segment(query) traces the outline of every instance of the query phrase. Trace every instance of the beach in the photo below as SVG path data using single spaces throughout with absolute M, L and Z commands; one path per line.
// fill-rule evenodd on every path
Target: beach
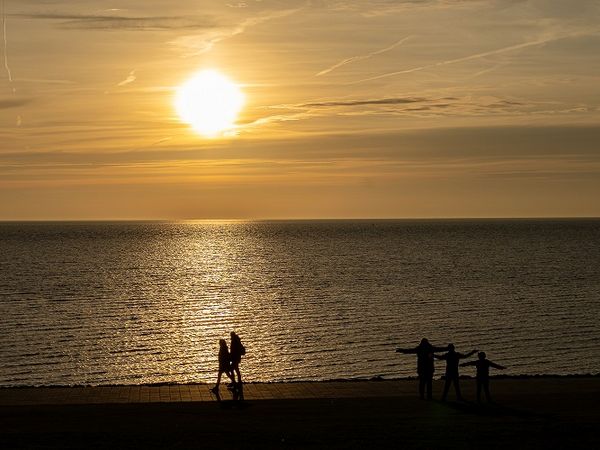
M 4 448 L 271 448 L 379 448 L 393 446 L 403 448 L 598 448 L 600 441 L 595 429 L 599 421 L 600 377 L 535 377 L 492 379 L 491 390 L 495 403 L 478 405 L 475 401 L 474 379 L 464 379 L 461 384 L 466 402 L 455 402 L 452 390 L 446 403 L 439 401 L 444 381 L 434 381 L 434 400 L 424 401 L 418 398 L 416 380 L 314 382 L 300 383 L 251 383 L 244 386 L 244 401 L 234 401 L 230 392 L 222 385 L 220 403 L 209 391 L 209 384 L 184 385 L 30 388 L 6 388 L 0 390 L 0 445 Z

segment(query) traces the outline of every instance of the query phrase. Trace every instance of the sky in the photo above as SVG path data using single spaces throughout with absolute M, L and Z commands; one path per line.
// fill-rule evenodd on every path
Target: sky
M 593 0 L 255 0 L 237 1 L 77 0 L 2 0 L 2 59 L 0 63 L 0 220 L 227 219 L 530 217 L 600 217 L 600 2 Z M 215 139 L 201 136 L 179 118 L 173 104 L 178 87 L 200 70 L 219 70 L 241 87 L 247 99 L 234 127 Z

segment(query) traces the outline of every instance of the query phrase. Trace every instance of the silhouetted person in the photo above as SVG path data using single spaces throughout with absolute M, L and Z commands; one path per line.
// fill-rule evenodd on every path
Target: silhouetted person
M 223 339 L 219 339 L 219 346 L 218 361 L 219 365 L 217 381 L 215 386 L 211 389 L 214 393 L 218 394 L 219 388 L 220 383 L 222 374 L 225 373 L 235 384 L 235 380 L 232 374 L 231 367 L 231 363 L 230 354 L 227 345 L 226 341 Z
M 434 360 L 433 356 L 434 352 L 440 352 L 448 350 L 448 346 L 444 347 L 436 347 L 430 344 L 426 338 L 423 338 L 417 347 L 408 349 L 397 348 L 396 352 L 408 354 L 417 354 L 417 371 L 419 379 L 419 390 L 420 398 L 424 400 L 425 388 L 427 389 L 427 399 L 432 399 L 432 382 L 434 370 Z
M 457 400 L 462 400 L 459 383 L 459 359 L 468 358 L 477 352 L 477 350 L 473 350 L 465 354 L 460 353 L 455 351 L 454 344 L 448 344 L 448 352 L 442 355 L 434 355 L 435 359 L 446 360 L 445 383 L 442 397 L 442 401 L 445 401 L 451 384 L 454 384 L 455 391 Z
M 234 384 L 235 382 L 235 374 L 237 374 L 237 380 L 238 386 L 241 386 L 242 382 L 240 370 L 239 365 L 241 361 L 241 357 L 246 354 L 245 348 L 242 343 L 240 338 L 235 332 L 231 332 L 230 356 L 231 360 L 231 369 L 233 373 L 234 377 Z
M 489 390 L 489 368 L 492 367 L 497 369 L 504 370 L 504 367 L 486 359 L 486 352 L 478 352 L 478 360 L 460 364 L 461 367 L 468 366 L 476 366 L 477 401 L 481 403 L 481 391 L 483 388 L 487 402 L 492 402 Z

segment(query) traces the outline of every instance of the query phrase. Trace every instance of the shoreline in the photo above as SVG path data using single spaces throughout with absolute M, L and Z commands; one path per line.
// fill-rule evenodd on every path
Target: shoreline
M 128 384 L 49 384 L 29 385 L 25 384 L 21 385 L 0 385 L 0 390 L 18 389 L 55 388 L 76 388 L 117 387 L 138 387 L 145 386 L 150 387 L 196 385 L 209 385 L 214 384 L 211 382 L 164 382 L 150 383 Z M 401 381 L 414 381 L 418 380 L 418 376 L 400 377 L 385 377 L 375 376 L 370 378 L 338 378 L 318 380 L 302 380 L 304 379 L 282 381 L 278 380 L 272 381 L 244 381 L 244 384 L 253 385 L 279 385 L 312 383 L 316 384 L 323 383 L 353 383 L 376 382 Z M 490 380 L 506 380 L 553 379 L 571 379 L 600 378 L 600 372 L 596 373 L 559 375 L 558 374 L 510 375 L 502 374 L 490 375 Z M 475 380 L 475 376 L 469 375 L 460 375 L 460 380 Z M 434 377 L 434 381 L 443 381 L 445 376 Z
M 0 406 L 35 405 L 50 405 L 120 403 L 168 402 L 203 402 L 216 400 L 210 390 L 212 383 L 200 383 L 166 384 L 127 385 L 14 387 L 0 388 Z M 247 400 L 282 399 L 302 399 L 388 397 L 415 397 L 419 380 L 415 379 L 394 380 L 342 380 L 315 382 L 267 383 L 243 382 L 243 396 Z M 510 397 L 516 392 L 528 394 L 528 392 L 545 391 L 559 394 L 566 389 L 573 391 L 576 396 L 585 391 L 582 386 L 588 386 L 588 390 L 600 393 L 600 376 L 554 377 L 546 376 L 525 378 L 507 377 L 495 377 L 490 380 L 491 390 Z M 461 377 L 461 389 L 464 395 L 475 398 L 475 378 Z M 433 380 L 433 395 L 439 397 L 446 382 L 442 379 Z M 226 383 L 222 383 L 220 392 L 226 399 L 231 393 L 226 388 Z M 449 393 L 450 397 L 455 393 L 452 387 Z

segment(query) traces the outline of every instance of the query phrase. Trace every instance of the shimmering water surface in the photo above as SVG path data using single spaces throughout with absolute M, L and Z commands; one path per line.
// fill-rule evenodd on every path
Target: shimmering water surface
M 454 342 L 459 350 L 483 349 L 492 360 L 508 367 L 507 374 L 564 374 L 600 372 L 600 220 L 516 221 L 334 221 L 308 222 L 159 223 L 0 223 L 0 385 L 111 384 L 214 381 L 219 338 L 236 329 L 248 351 L 241 365 L 247 381 L 315 380 L 343 378 L 400 377 L 415 375 L 415 357 L 393 353 L 396 345 L 410 346 L 426 335 L 434 343 Z

